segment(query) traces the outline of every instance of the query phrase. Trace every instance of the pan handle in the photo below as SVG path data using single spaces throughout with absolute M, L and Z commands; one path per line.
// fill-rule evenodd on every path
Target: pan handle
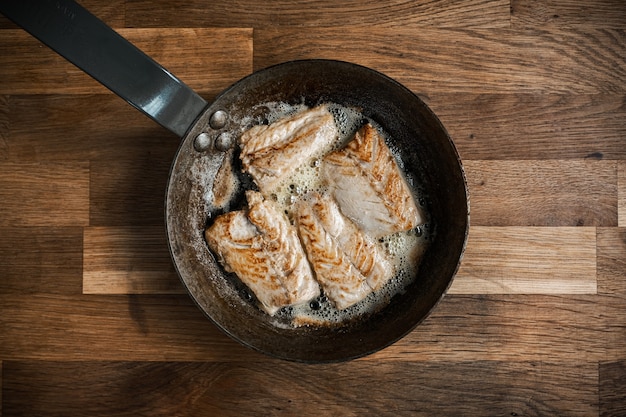
M 15 23 L 119 96 L 154 120 L 180 137 L 183 136 L 208 103 L 189 87 L 91 13 L 72 0 L 0 0 L 0 12 Z

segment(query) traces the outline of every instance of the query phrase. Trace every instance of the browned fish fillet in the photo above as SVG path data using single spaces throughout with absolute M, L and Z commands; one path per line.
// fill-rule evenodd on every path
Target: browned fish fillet
M 319 287 L 313 276 L 295 229 L 284 214 L 270 201 L 265 200 L 257 191 L 247 191 L 246 195 L 249 207 L 248 211 L 235 211 L 219 216 L 204 233 L 209 246 L 227 271 L 235 273 L 254 293 L 265 311 L 272 315 L 280 308 L 289 305 L 300 304 L 318 296 L 320 292 Z
M 372 237 L 377 238 L 401 231 L 409 230 L 423 223 L 423 215 L 415 203 L 412 194 L 403 178 L 394 158 L 379 132 L 369 123 L 360 129 L 345 147 L 324 157 L 322 168 L 324 176 L 329 183 L 332 194 L 338 203 L 342 212 L 351 219 L 365 232 Z
M 299 112 L 292 116 L 286 117 L 268 125 L 259 125 L 253 127 L 242 134 L 239 141 L 241 148 L 240 156 L 244 170 L 250 173 L 262 194 L 267 195 L 274 186 L 304 163 L 317 156 L 337 138 L 338 132 L 332 115 L 325 106 L 319 106 L 315 108 Z
M 325 293 L 338 309 L 344 309 L 358 302 L 387 281 L 393 274 L 393 270 L 381 249 L 367 236 L 362 233 L 349 219 L 342 215 L 332 198 L 312 193 L 297 203 L 297 223 L 299 232 L 318 281 L 324 289 Z

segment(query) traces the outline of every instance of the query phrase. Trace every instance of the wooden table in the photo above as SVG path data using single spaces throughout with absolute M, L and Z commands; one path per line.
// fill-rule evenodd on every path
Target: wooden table
M 163 203 L 165 182 L 179 139 L 145 117 L 6 20 L 0 18 L 0 348 L 3 415 L 62 415 L 349 416 L 376 415 L 626 416 L 626 3 L 622 0 L 576 0 L 290 1 L 260 3 L 252 0 L 211 1 L 87 0 L 80 2 L 210 100 L 225 87 L 254 70 L 295 58 L 335 58 L 370 66 L 402 82 L 430 105 L 450 132 L 465 163 L 471 196 L 471 229 L 466 256 L 449 294 L 424 323 L 397 344 L 358 361 L 328 365 L 302 365 L 272 359 L 238 345 L 205 319 L 183 290 L 171 266 L 164 235 Z

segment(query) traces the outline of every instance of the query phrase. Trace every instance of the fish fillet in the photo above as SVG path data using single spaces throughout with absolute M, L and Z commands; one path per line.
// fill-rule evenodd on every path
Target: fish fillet
M 381 249 L 367 236 L 360 231 L 349 219 L 342 215 L 332 198 L 316 193 L 312 193 L 296 203 L 296 222 L 309 259 L 313 267 L 318 281 L 324 289 L 325 293 L 338 309 L 344 309 L 360 301 L 370 293 L 384 284 L 393 274 L 393 270 Z
M 209 246 L 219 259 L 226 271 L 233 272 L 252 290 L 266 312 L 273 316 L 281 307 L 303 303 L 318 296 L 320 292 L 319 286 L 314 279 L 295 228 L 273 202 L 264 199 L 258 192 L 247 191 L 248 210 L 233 211 L 217 217 L 214 222 L 204 233 Z
M 369 122 L 358 130 L 353 139 L 343 148 L 327 155 L 323 160 L 322 169 L 324 177 L 330 185 L 330 189 L 342 212 L 357 224 L 365 232 L 372 237 L 377 238 L 416 227 L 424 222 L 423 215 L 415 203 L 408 186 L 405 182 L 394 158 L 381 135 Z
M 250 173 L 263 195 L 268 196 L 274 186 L 304 163 L 317 156 L 333 142 L 338 136 L 338 131 L 332 115 L 325 106 L 319 106 L 312 109 L 299 112 L 294 115 L 279 120 L 269 125 L 258 125 L 251 128 L 242 134 L 239 140 L 241 151 L 240 156 L 244 170 Z

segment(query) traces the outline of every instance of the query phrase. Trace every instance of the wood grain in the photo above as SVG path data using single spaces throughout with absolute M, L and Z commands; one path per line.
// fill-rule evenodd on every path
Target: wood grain
M 555 29 L 545 30 L 478 29 L 454 30 L 431 28 L 395 28 L 391 30 L 375 28 L 358 29 L 336 28 L 320 28 L 313 33 L 296 29 L 259 29 L 254 31 L 254 65 L 257 69 L 291 59 L 318 58 L 341 59 L 372 67 L 396 79 L 418 94 L 445 93 L 575 93 L 579 94 L 598 93 L 617 93 L 623 95 L 626 90 L 626 32 L 621 30 L 610 31 L 589 29 L 572 31 Z
M 451 134 L 467 168 L 472 206 L 470 240 L 461 269 L 449 293 L 422 324 L 394 345 L 361 360 L 331 365 L 306 365 L 280 362 L 239 345 L 211 323 L 184 292 L 172 269 L 163 232 L 164 181 L 180 140 L 142 115 L 0 16 L 0 407 L 6 416 L 151 415 L 430 415 L 621 416 L 626 414 L 626 108 L 626 3 L 620 0 L 433 0 L 406 2 L 284 0 L 262 4 L 250 1 L 79 0 L 210 100 L 233 82 L 259 68 L 292 59 L 313 58 L 341 59 L 370 66 L 404 83 L 434 110 Z
M 449 291 L 452 294 L 593 294 L 597 292 L 596 271 L 596 229 L 587 227 L 579 228 L 507 227 L 476 227 L 471 228 L 469 241 L 462 265 Z M 171 264 L 166 241 L 162 227 L 90 227 L 85 229 L 84 242 L 83 281 L 83 292 L 89 294 L 152 294 L 185 293 Z
M 127 154 L 115 159 L 99 159 L 91 162 L 90 183 L 91 192 L 90 201 L 90 226 L 151 226 L 164 224 L 164 206 L 167 182 L 171 165 L 178 145 L 178 141 L 168 141 L 164 143 L 155 142 L 155 144 L 134 154 Z
M 464 164 L 466 172 L 472 209 L 471 220 L 473 225 L 490 226 L 617 226 L 617 167 L 615 161 L 579 160 L 528 160 L 522 161 L 482 160 L 466 160 Z
M 569 158 L 592 159 L 626 159 L 626 96 L 619 94 L 524 94 L 520 93 L 492 94 L 476 94 L 430 93 L 421 96 L 438 116 L 452 137 L 463 159 L 565 159 Z
M 202 94 L 210 93 L 214 94 L 252 71 L 252 33 L 251 29 L 214 28 L 139 29 L 119 29 L 118 32 L 170 71 L 193 89 Z M 108 92 L 104 87 L 40 43 L 22 30 L 13 30 L 5 29 L 0 38 L 0 56 L 6 57 L 0 63 L 0 78 L 4 79 L 0 86 L 0 94 L 97 94 Z M 222 53 L 227 49 L 228 53 Z
M 60 294 L 80 294 L 82 290 L 82 275 L 83 243 L 81 227 L 52 227 L 48 226 L 34 227 L 0 227 L 0 277 L 0 294 L 11 294 L 51 293 Z
M 6 163 L 0 164 L 0 226 L 87 226 L 89 221 L 89 163 L 74 162 L 72 163 L 32 163 L 28 164 Z
M 99 295 L 65 296 L 56 294 L 0 295 L 0 356 L 5 360 L 91 360 L 248 362 L 267 361 L 267 357 L 238 344 L 213 326 L 186 295 Z M 592 363 L 621 360 L 626 356 L 626 336 L 624 299 L 595 295 L 461 295 L 449 294 L 420 326 L 397 343 L 364 359 L 376 365 L 390 361 L 448 361 L 461 362 L 487 360 L 510 361 L 534 361 L 568 363 Z
M 591 227 L 552 228 L 542 227 L 476 227 L 471 228 L 466 252 L 460 269 L 449 291 L 453 294 L 593 294 L 597 292 L 596 271 L 596 229 Z
M 600 415 L 604 417 L 615 416 L 621 416 L 626 415 L 626 378 L 623 377 L 626 375 L 626 361 L 611 362 L 601 363 L 599 367 L 600 384 L 599 385 Z
M 154 294 L 185 293 L 172 264 L 168 250 L 164 227 L 89 227 L 84 229 L 83 294 Z
M 542 27 L 546 25 L 553 25 L 573 27 L 589 27 L 626 28 L 626 4 L 620 0 L 596 0 L 592 1 L 578 0 L 550 0 L 538 2 L 530 0 L 511 0 L 511 23 L 512 27 L 527 26 Z
M 505 363 L 494 361 L 459 363 L 436 363 L 402 362 L 381 364 L 376 373 L 372 373 L 371 365 L 363 362 L 343 364 L 312 366 L 274 362 L 266 363 L 253 363 L 248 366 L 231 363 L 208 364 L 171 362 L 162 363 L 112 362 L 47 362 L 40 365 L 19 361 L 8 361 L 5 365 L 7 398 L 5 406 L 7 415 L 24 412 L 31 416 L 45 415 L 49 416 L 83 414 L 94 416 L 115 414 L 120 416 L 141 415 L 160 416 L 205 414 L 224 416 L 290 415 L 307 416 L 331 415 L 352 416 L 508 415 L 553 415 L 588 416 L 598 412 L 598 367 L 589 365 L 569 365 L 535 362 Z M 551 391 L 536 390 L 542 384 L 549 384 Z M 163 386 L 168 386 L 168 395 L 160 395 Z M 36 396 L 37 402 L 29 401 Z
M 125 20 L 125 0 L 110 0 L 106 2 L 103 2 L 99 0 L 81 0 L 80 4 L 87 9 L 93 14 L 110 26 L 115 27 L 123 27 Z M 18 27 L 1 14 L 0 15 L 0 29 L 13 29 Z
M 626 296 L 626 229 L 621 228 L 598 228 L 597 235 L 598 293 L 625 298 Z
M 0 161 L 6 160 L 8 156 L 8 144 L 7 142 L 9 134 L 9 108 L 8 104 L 9 96 L 5 95 L 0 95 Z
M 119 159 L 162 159 L 162 164 L 172 160 L 180 141 L 176 136 L 138 112 L 117 96 L 110 94 L 60 95 L 11 95 L 5 102 L 6 113 L 11 122 L 6 128 L 4 139 L 4 159 L 19 162 L 44 162 L 73 160 L 94 161 L 96 170 L 101 161 L 113 162 Z
M 617 224 L 622 227 L 626 226 L 626 161 L 620 161 L 617 166 L 617 197 L 618 201 L 617 212 Z
M 80 295 L 76 296 L 53 294 L 8 295 L 0 294 L 0 356 L 5 360 L 15 359 L 81 361 L 85 360 L 190 361 L 258 361 L 267 360 L 265 356 L 242 346 L 224 334 L 208 320 L 187 295 Z
M 449 361 L 486 360 L 516 361 L 525 360 L 570 362 L 581 363 L 580 357 L 586 362 L 619 360 L 626 356 L 626 328 L 622 325 L 626 319 L 624 299 L 594 295 L 453 295 L 449 294 L 424 323 L 406 337 L 383 351 L 366 358 L 373 363 L 409 357 L 413 360 L 433 361 L 444 360 Z
M 126 26 L 157 27 L 190 27 L 205 26 L 226 27 L 230 26 L 259 28 L 282 27 L 315 28 L 333 26 L 369 27 L 374 25 L 391 27 L 402 26 L 422 27 L 426 26 L 481 27 L 508 27 L 510 23 L 509 1 L 499 0 L 469 0 L 409 2 L 398 0 L 384 2 L 348 0 L 339 3 L 329 0 L 314 1 L 306 0 L 267 2 L 261 6 L 253 0 L 237 0 L 231 1 L 219 0 L 208 3 L 199 0 L 185 1 L 141 1 L 127 2 L 126 13 Z

